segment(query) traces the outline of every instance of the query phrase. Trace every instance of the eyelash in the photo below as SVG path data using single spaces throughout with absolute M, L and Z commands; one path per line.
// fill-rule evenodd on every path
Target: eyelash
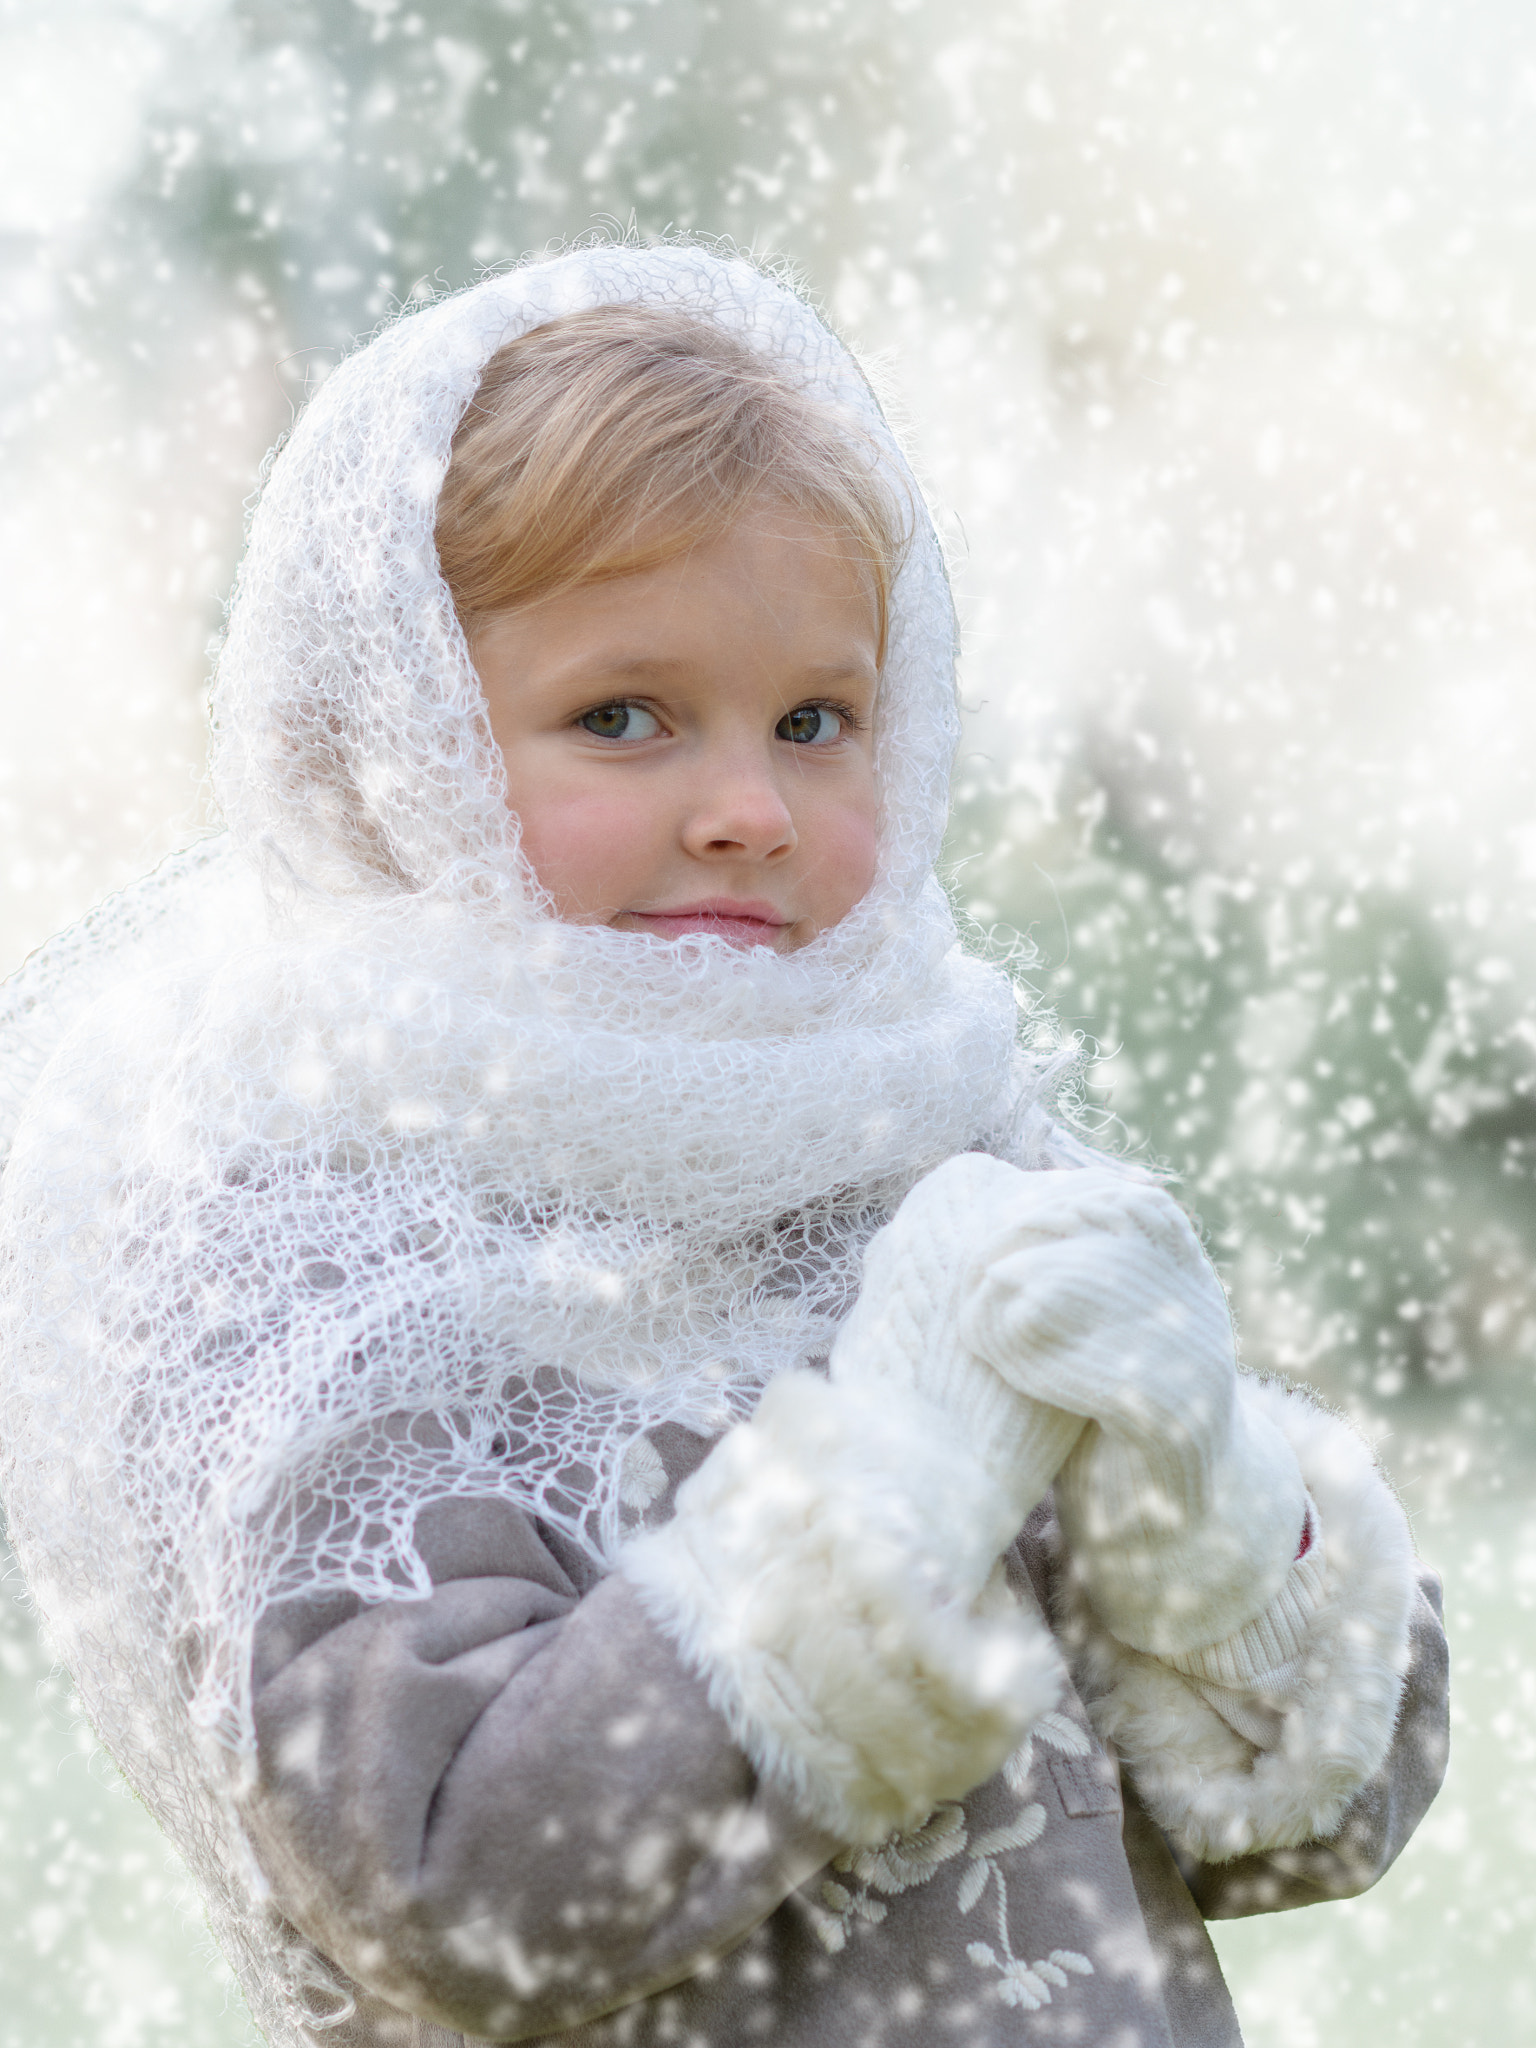
M 863 732 L 866 722 L 851 705 L 839 700 L 829 699 L 815 699 L 790 707 L 791 712 L 804 709 L 826 710 L 835 715 L 850 733 Z M 588 707 L 573 720 L 573 725 L 579 729 L 585 720 L 599 711 L 613 709 L 639 710 L 658 716 L 644 700 L 619 697 L 607 699 Z

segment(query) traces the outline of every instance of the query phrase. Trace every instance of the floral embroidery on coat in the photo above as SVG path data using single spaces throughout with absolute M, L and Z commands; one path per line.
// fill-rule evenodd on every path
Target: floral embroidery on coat
M 963 1807 L 957 1802 L 941 1802 L 919 1828 L 893 1836 L 878 1847 L 846 1850 L 830 1866 L 837 1876 L 823 1881 L 815 1924 L 823 1944 L 834 1954 L 846 1945 L 850 1928 L 859 1920 L 877 1924 L 887 1916 L 883 1899 L 932 1880 L 943 1866 L 964 1854 L 966 1861 L 957 1892 L 958 1911 L 968 1915 L 991 1887 L 995 1896 L 998 1947 L 979 1940 L 968 1944 L 967 1953 L 976 1966 L 1000 1972 L 999 1994 L 1005 2003 L 1035 2011 L 1052 2002 L 1052 1992 L 1067 1987 L 1071 1977 L 1094 1974 L 1090 1959 L 1076 1951 L 1055 1948 L 1048 1956 L 1027 1962 L 1014 1953 L 1007 1922 L 1007 1881 L 997 1858 L 1006 1851 L 1030 1847 L 1045 1830 L 1045 1808 L 1035 1800 L 1023 1805 L 1011 1822 L 970 1837 Z M 1021 1798 L 1027 1793 L 1036 1739 L 1063 1754 L 1089 1755 L 1092 1745 L 1081 1729 L 1063 1713 L 1047 1712 L 1002 1767 L 1004 1782 Z

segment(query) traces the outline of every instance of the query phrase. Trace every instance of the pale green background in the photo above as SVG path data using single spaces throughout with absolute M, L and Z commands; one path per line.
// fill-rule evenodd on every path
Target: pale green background
M 1218 1930 L 1253 2048 L 1445 2048 L 1532 2038 L 1536 1815 L 1535 1510 L 1536 819 L 1530 677 L 1536 662 L 1536 23 L 1515 0 L 826 0 L 627 0 L 0 0 L 0 968 L 199 825 L 204 642 L 217 623 L 259 458 L 342 346 L 398 304 L 596 222 L 710 230 L 792 258 L 876 364 L 940 506 L 966 628 L 967 733 L 952 841 L 954 892 L 997 947 L 1030 936 L 1036 985 L 1097 1055 L 1089 1100 L 1112 1142 L 1144 1145 L 1178 1169 L 1234 1292 L 1249 1361 L 1311 1376 L 1373 1431 L 1446 1583 L 1457 1698 L 1451 1778 L 1401 1865 L 1364 1901 Z M 0 2048 L 232 2048 L 249 2030 L 167 1851 L 77 1724 L 19 1605 L 0 1604 Z

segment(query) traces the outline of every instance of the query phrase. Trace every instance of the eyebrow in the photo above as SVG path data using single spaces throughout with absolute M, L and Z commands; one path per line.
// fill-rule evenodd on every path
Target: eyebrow
M 615 656 L 586 665 L 574 663 L 570 679 L 580 677 L 630 679 L 672 674 L 691 665 L 685 661 L 641 656 Z M 799 672 L 799 679 L 812 688 L 857 682 L 877 684 L 879 677 L 870 669 L 853 662 L 813 665 Z

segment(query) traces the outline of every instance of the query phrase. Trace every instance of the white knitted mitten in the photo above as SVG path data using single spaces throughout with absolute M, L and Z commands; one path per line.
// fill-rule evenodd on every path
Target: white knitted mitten
M 917 1183 L 866 1251 L 860 1297 L 833 1345 L 830 1371 L 834 1383 L 910 1390 L 942 1411 L 1008 1498 L 1019 1527 L 1043 1494 L 1085 1427 L 1081 1416 L 1046 1404 L 1002 1377 L 968 1347 L 961 1335 L 962 1304 L 980 1282 L 989 1260 L 1013 1246 L 1015 1224 L 1033 1213 L 1036 1198 L 1032 1185 L 1038 1178 L 987 1155 L 966 1153 L 952 1158 Z
M 1295 1657 L 1315 1593 L 1315 1570 L 1293 1572 L 1309 1509 L 1296 1455 L 1264 1413 L 1239 1401 L 1234 1343 L 1227 1301 L 1186 1217 L 1164 1191 L 1102 1168 L 1030 1174 L 1032 1208 L 1016 1215 L 1008 1248 L 994 1248 L 961 1317 L 960 1341 L 1021 1391 L 1090 1421 L 1056 1479 L 1055 1498 L 1062 1529 L 1089 1599 L 1110 1633 L 1135 1649 L 1172 1660 L 1225 1644 L 1230 1651 L 1189 1671 L 1198 1682 L 1243 1686 Z
M 628 1545 L 622 1567 L 710 1690 L 758 1769 L 845 1843 L 876 1843 L 989 1777 L 1059 1695 L 1062 1673 L 1054 1642 L 1034 1610 L 1014 1600 L 999 1562 L 1083 1427 L 1082 1418 L 1042 1406 L 969 1353 L 958 1335 L 964 1296 L 978 1284 L 977 1251 L 997 1239 L 1034 1177 L 977 1154 L 950 1160 L 915 1187 L 866 1255 L 862 1294 L 834 1344 L 829 1381 L 802 1371 L 772 1381 L 752 1419 L 729 1432 L 679 1490 L 673 1520 Z

